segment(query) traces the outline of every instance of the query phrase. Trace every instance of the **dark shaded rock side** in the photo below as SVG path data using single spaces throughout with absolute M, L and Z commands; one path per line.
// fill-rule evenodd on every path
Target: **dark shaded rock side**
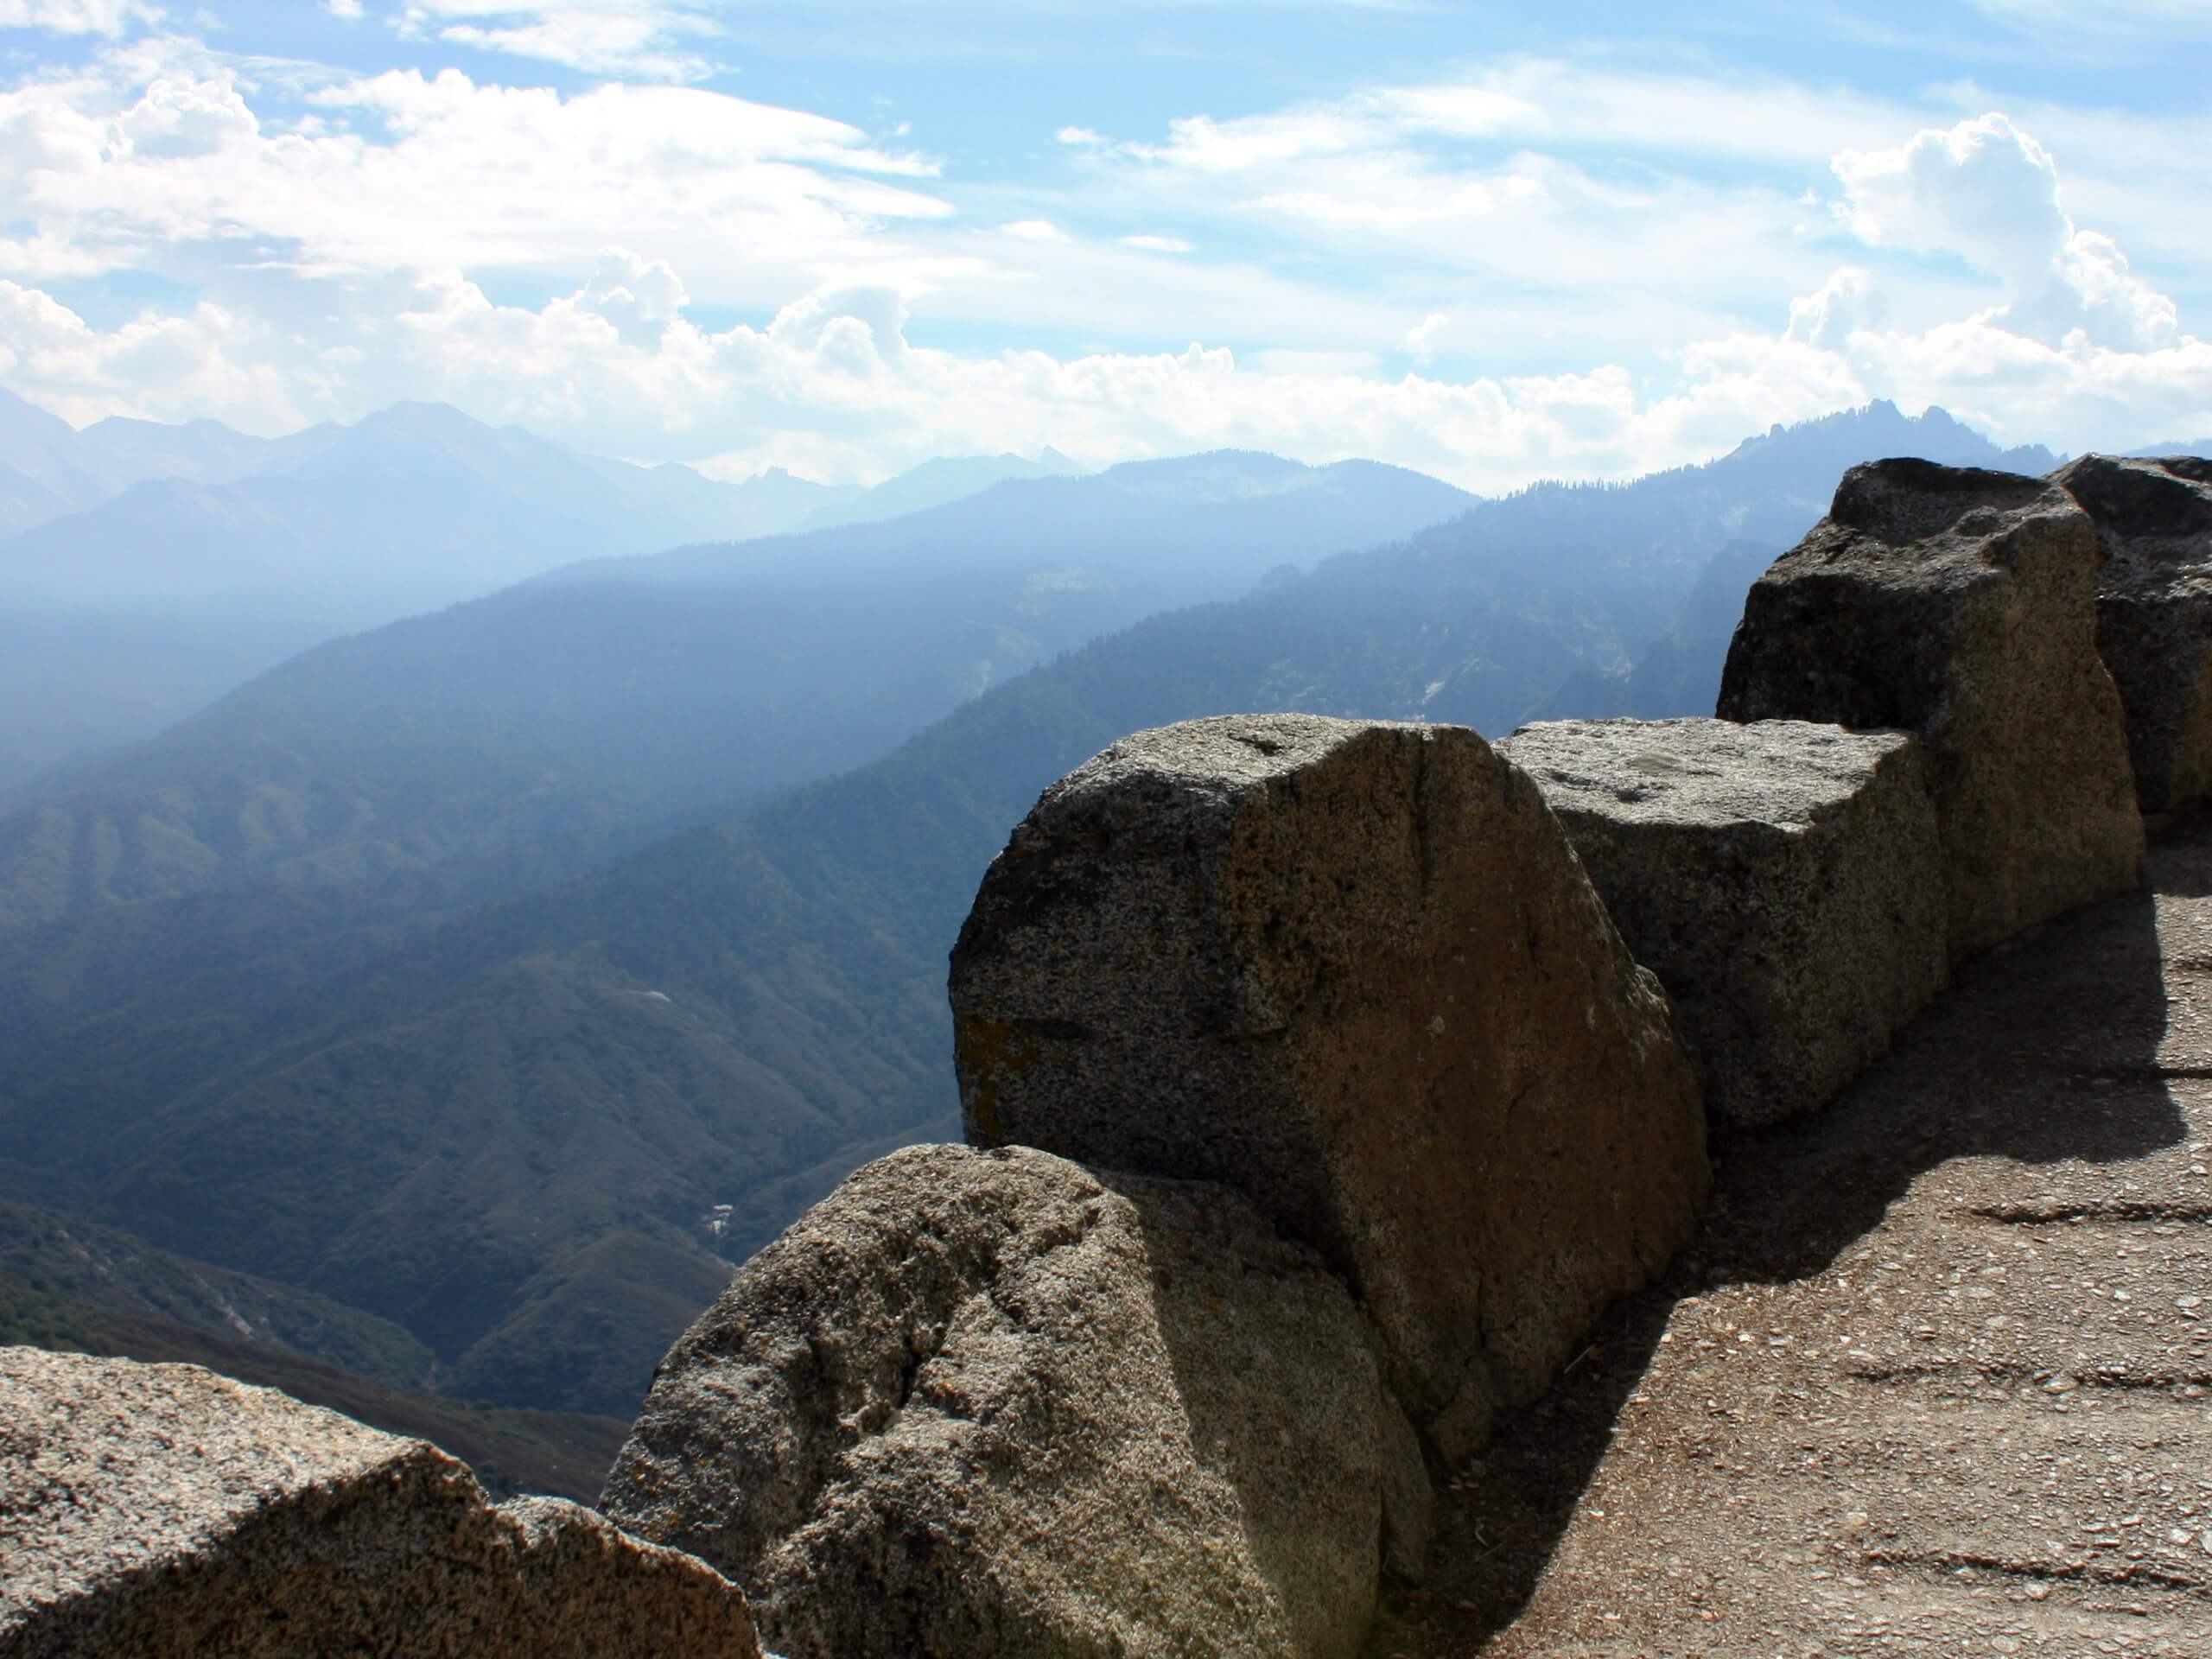
M 2145 847 L 2120 697 L 2095 647 L 2096 534 L 2088 515 L 2057 485 L 2012 474 L 1892 459 L 1847 472 L 1827 517 L 1753 586 L 1728 658 L 1717 713 L 1730 721 L 1796 719 L 1863 729 L 1904 728 L 1921 734 L 1946 855 L 1950 951 L 1955 963 L 2065 910 L 2138 883 Z
M 2191 457 L 2129 460 L 2093 454 L 2082 457 L 2050 474 L 2088 511 L 2104 554 L 2098 577 L 2098 645 L 2126 708 L 2130 752 L 2140 803 L 2145 813 L 2167 813 L 2186 806 L 2212 791 L 2212 461 Z

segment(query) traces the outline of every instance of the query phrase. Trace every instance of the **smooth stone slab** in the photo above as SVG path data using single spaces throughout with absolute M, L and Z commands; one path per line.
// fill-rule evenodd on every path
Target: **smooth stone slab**
M 1948 980 L 1942 847 L 1916 741 L 1904 733 L 1851 734 L 1837 727 L 1777 720 L 1745 726 L 1713 719 L 1566 721 L 1526 726 L 1497 746 L 1543 789 L 1632 953 L 1665 984 L 1705 1076 L 1708 1111 L 1743 1126 L 1768 1123 L 1821 1107 L 1888 1047 L 1892 1037 Z
M 1047 791 L 988 871 L 951 958 L 957 1062 L 969 1141 L 1034 1146 L 1105 1166 L 1218 1180 L 1243 1191 L 1287 1234 L 1313 1243 L 1352 1286 L 1382 1331 L 1389 1382 L 1442 1459 L 1453 1464 L 1484 1443 L 1493 1408 L 1532 1399 L 1573 1356 L 1605 1303 L 1646 1281 L 1692 1233 L 1709 1184 L 1702 1105 L 1662 991 L 1630 957 L 1555 820 L 1530 781 L 1467 729 L 1262 715 L 1198 721 L 1127 737 Z
M 0 1349 L 0 1656 L 19 1659 L 111 1654 L 139 1659 L 296 1659 L 305 1655 L 451 1656 L 457 1659 L 581 1659 L 618 1654 L 759 1659 L 752 1622 L 739 1589 L 699 1561 L 632 1538 L 592 1511 L 559 1499 L 530 1498 L 495 1510 L 465 1465 L 426 1443 L 385 1435 L 336 1414 L 187 1364 L 153 1365 L 16 1347 Z
M 2069 908 L 2139 884 L 2145 847 L 2120 698 L 2096 650 L 2096 533 L 2086 512 L 2056 484 L 2007 474 L 1894 459 L 1854 467 L 1844 475 L 1828 516 L 1752 587 L 1728 658 L 1717 713 L 1731 721 L 1792 719 L 1919 734 L 1945 851 L 1950 953 L 1955 964 Z
M 936 1146 L 904 1149 L 857 1173 L 753 1260 L 667 1357 L 602 1498 L 607 1513 L 647 1536 L 697 1553 L 747 1586 L 766 1638 L 793 1655 L 1099 1656 L 1353 1656 L 1362 1648 L 1386 1559 L 1415 1570 L 1426 1548 L 1430 1496 L 1416 1437 L 1382 1387 L 1367 1329 L 1340 1282 L 1227 1188 L 1100 1173 L 1037 1151 Z
M 2050 474 L 2088 511 L 2104 554 L 2098 577 L 2098 645 L 2126 708 L 2130 749 L 2140 804 L 2146 813 L 2175 812 L 2212 792 L 2212 461 L 2190 457 L 2135 460 L 2087 454 Z

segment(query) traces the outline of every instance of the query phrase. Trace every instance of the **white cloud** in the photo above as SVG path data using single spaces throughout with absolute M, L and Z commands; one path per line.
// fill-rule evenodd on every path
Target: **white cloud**
M 1090 129 L 1076 125 L 1067 125 L 1059 129 L 1055 135 L 1056 140 L 1061 144 L 1077 147 L 1096 147 L 1104 144 L 1106 141 L 1100 134 Z
M 1402 343 L 1406 353 L 1416 362 L 1426 365 L 1433 359 L 1436 342 L 1442 331 L 1449 326 L 1450 319 L 1445 313 L 1432 313 L 1421 322 L 1407 331 Z
M 1881 320 L 1884 309 L 1871 274 L 1862 267 L 1848 266 L 1836 270 L 1817 292 L 1791 301 L 1785 339 L 1826 349 L 1841 348 L 1853 334 Z
M 594 74 L 652 80 L 686 81 L 704 79 L 720 66 L 695 48 L 722 34 L 712 0 L 410 0 L 398 22 L 403 38 L 434 37 L 457 45 L 553 62 Z
M 98 35 L 111 39 L 120 36 L 132 22 L 156 23 L 163 15 L 158 8 L 138 0 L 0 0 L 0 29 L 35 29 L 64 35 Z
M 200 54 L 144 53 L 73 79 L 36 79 L 0 94 L 0 224 L 22 223 L 102 267 L 234 273 L 242 257 L 359 271 L 518 267 L 585 271 L 611 240 L 722 278 L 716 299 L 772 305 L 813 283 L 825 266 L 869 262 L 879 227 L 947 216 L 950 206 L 922 188 L 931 163 L 878 149 L 845 124 L 693 89 L 614 84 L 566 99 L 550 91 L 480 86 L 450 70 L 430 79 L 410 71 L 335 82 L 310 93 L 315 122 L 265 125 L 256 119 L 241 76 Z M 41 275 L 0 249 L 0 275 Z
M 1944 130 L 1923 130 L 1901 148 L 1868 152 L 1846 150 L 1834 164 L 1847 196 L 1838 210 L 1861 239 L 1872 245 L 1953 253 L 2004 285 L 2003 315 L 2011 327 L 2035 338 L 2056 341 L 2078 329 L 2100 345 L 2155 347 L 2172 340 L 2178 327 L 2175 303 L 2131 273 L 2127 260 L 2109 236 L 2080 230 L 2063 207 L 2056 166 L 2049 151 L 2003 114 L 1993 112 Z
M 162 78 L 153 80 L 139 100 L 111 124 L 110 132 L 118 146 L 116 153 L 149 160 L 173 160 L 209 157 L 230 146 L 249 144 L 259 135 L 259 124 L 234 86 L 221 81 L 191 81 Z
M 334 16 L 348 22 L 359 21 L 364 16 L 363 0 L 324 0 L 325 10 Z
M 1992 116 L 1945 128 L 1858 104 L 1808 111 L 1802 130 L 1849 138 L 1796 165 L 1802 130 L 1777 137 L 1779 163 L 1622 167 L 1636 119 L 1694 114 L 1686 83 L 1599 78 L 1623 110 L 1569 78 L 1519 65 L 1451 89 L 1384 92 L 1248 121 L 1180 121 L 1154 146 L 1084 142 L 1064 162 L 1083 194 L 955 181 L 842 123 L 690 87 L 616 84 L 576 96 L 410 73 L 294 77 L 156 38 L 0 93 L 0 381 L 71 415 L 216 416 L 265 432 L 421 397 L 537 427 L 601 452 L 868 479 L 933 454 L 1055 445 L 1090 462 L 1237 443 L 1317 460 L 1374 454 L 1493 490 L 1544 475 L 1621 476 L 1717 453 L 1746 433 L 1879 397 L 1944 404 L 2010 437 L 2112 444 L 2212 428 L 2212 366 L 2148 271 L 2130 270 L 2112 222 L 2070 217 L 2051 156 L 2018 124 Z M 63 303 L 71 279 L 119 269 L 162 274 L 195 297 L 99 327 Z M 1715 86 L 1706 132 L 1669 132 L 1675 153 L 1723 154 L 1731 121 L 1787 102 L 1761 87 L 1734 106 Z M 1007 349 L 948 351 L 931 343 L 947 321 L 989 323 Z M 1205 255 L 1160 232 L 1091 238 L 1069 226 L 1205 226 Z M 517 10 L 452 7 L 418 27 L 509 28 Z

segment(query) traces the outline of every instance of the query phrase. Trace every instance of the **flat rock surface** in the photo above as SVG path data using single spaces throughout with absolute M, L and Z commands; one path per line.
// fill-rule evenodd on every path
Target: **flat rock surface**
M 972 1142 L 1033 1146 L 1107 1168 L 1217 1180 L 1242 1191 L 1286 1234 L 1314 1246 L 1353 1288 L 1382 1335 L 1389 1381 L 1430 1442 L 1449 1459 L 1479 1445 L 1493 1406 L 1540 1394 L 1602 1307 L 1661 1268 L 1693 1230 L 1707 1184 L 1704 1112 L 1664 995 L 1630 956 L 1535 785 L 1470 729 L 1271 714 L 1194 721 L 1125 737 L 1047 791 L 988 871 L 953 953 L 950 992 L 965 1127 Z
M 1703 1067 L 1707 1109 L 1717 1121 L 1762 1125 L 1819 1108 L 1888 1047 L 1891 1037 L 1948 979 L 1942 846 L 1916 740 L 1903 733 L 1862 733 L 1802 721 L 1672 719 L 1549 721 L 1522 728 L 1497 747 L 1539 783 L 1634 956 L 1659 976 L 1675 1001 L 1684 1037 Z
M 586 1659 L 586 1656 L 650 1653 L 692 1659 L 753 1659 L 758 1651 L 742 1595 L 702 1563 L 626 1536 L 596 1514 L 560 1499 L 532 1498 L 495 1510 L 463 1465 L 426 1443 L 385 1435 L 336 1414 L 187 1364 L 153 1365 L 16 1347 L 0 1349 L 0 1655 L 10 1659 L 111 1653 L 141 1659 L 289 1659 L 308 1654 Z
M 2063 916 L 1975 964 L 1884 1062 L 1820 1118 L 1739 1141 L 1720 1176 L 1712 1223 L 1668 1282 L 1620 1308 L 1554 1396 L 1503 1424 L 1490 1457 L 1456 1481 L 1427 1583 L 1380 1624 L 1369 1654 L 1541 1659 L 1809 1659 L 1809 1656 L 2170 1655 L 2212 1654 L 2212 834 L 2200 822 L 2153 849 L 2152 889 Z
M 1902 733 L 1853 733 L 1840 727 L 1792 720 L 1770 720 L 1751 723 L 1685 717 L 1657 720 L 1568 720 L 1526 725 L 1497 744 L 1498 750 L 1537 779 L 1554 810 L 1590 810 L 1627 823 L 1699 828 L 1756 823 L 1800 830 L 1829 821 L 1858 797 L 1884 760 L 1910 745 Z
M 604 1508 L 641 1535 L 700 1554 L 748 1587 L 767 1640 L 795 1659 L 880 1656 L 1056 1659 L 1320 1659 L 1357 1653 L 1389 1554 L 1417 1569 L 1432 1498 L 1414 1431 L 1382 1392 L 1368 1332 L 1344 1290 L 1309 1249 L 1283 1241 L 1246 1199 L 1218 1185 L 1101 1174 L 1035 1150 L 930 1146 L 899 1152 L 859 1172 L 752 1261 L 668 1356 L 609 1482 Z

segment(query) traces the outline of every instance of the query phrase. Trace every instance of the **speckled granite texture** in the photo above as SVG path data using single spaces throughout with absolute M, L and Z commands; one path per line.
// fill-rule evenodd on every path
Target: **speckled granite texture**
M 703 1563 L 632 1539 L 589 1510 L 548 1497 L 493 1509 L 464 1465 L 425 1443 L 384 1435 L 339 1414 L 200 1369 L 0 1348 L 0 1657 L 26 1659 L 110 1655 L 141 1659 L 296 1659 L 329 1655 L 491 1659 L 616 1659 L 619 1655 L 756 1659 L 759 1651 L 742 1594 Z
M 2212 791 L 2212 461 L 2190 456 L 2139 461 L 2087 454 L 2050 474 L 2090 514 L 2103 555 L 2098 577 L 2099 649 L 2116 683 L 2126 711 L 2130 748 L 2141 804 L 2147 813 L 2176 811 Z
M 1760 1125 L 1821 1107 L 1888 1047 L 1894 1033 L 1948 982 L 1942 849 L 1916 740 L 1903 733 L 1855 734 L 1808 722 L 1681 720 L 1548 721 L 1522 728 L 1497 747 L 1536 780 L 1566 830 L 1632 953 L 1666 985 L 1704 1076 L 1708 1111 L 1728 1122 Z
M 752 1261 L 668 1356 L 606 1490 L 604 1508 L 639 1534 L 698 1553 L 747 1586 L 766 1637 L 792 1654 L 1047 1659 L 1342 1659 L 1360 1650 L 1388 1554 L 1416 1569 L 1426 1547 L 1430 1493 L 1414 1433 L 1382 1389 L 1365 1327 L 1342 1285 L 1236 1193 L 1217 1185 L 1100 1173 L 1039 1152 L 926 1146 L 896 1153 L 859 1172 Z

